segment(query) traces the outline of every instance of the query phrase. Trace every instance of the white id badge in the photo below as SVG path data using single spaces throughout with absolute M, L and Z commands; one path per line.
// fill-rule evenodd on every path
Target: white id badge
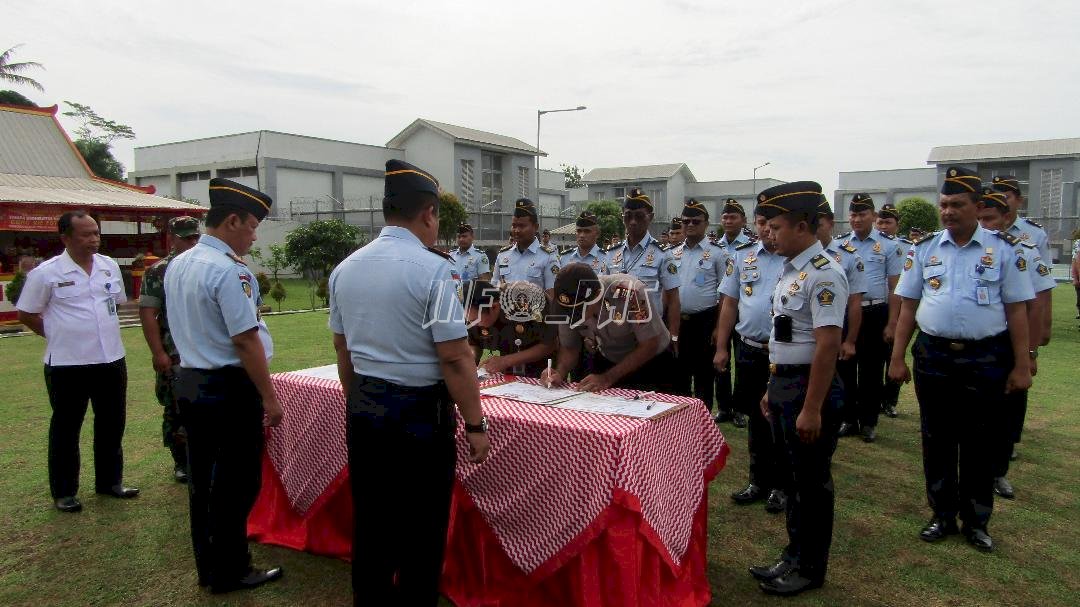
M 976 298 L 978 305 L 990 305 L 988 287 L 984 286 L 976 287 Z
M 106 305 L 108 314 L 112 316 L 116 316 L 117 310 L 116 303 L 110 296 L 106 301 Z

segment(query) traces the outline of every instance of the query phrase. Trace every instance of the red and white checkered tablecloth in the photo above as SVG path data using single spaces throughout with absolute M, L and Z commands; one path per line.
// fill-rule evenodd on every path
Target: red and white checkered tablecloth
M 705 491 L 704 473 L 724 454 L 725 440 L 699 399 L 670 395 L 656 395 L 656 400 L 689 405 L 653 420 L 613 416 L 534 405 L 501 398 L 483 397 L 482 405 L 491 425 L 489 432 L 493 448 L 488 461 L 478 465 L 467 462 L 468 447 L 459 424 L 457 476 L 513 563 L 527 574 L 542 565 L 587 528 L 619 495 L 637 499 L 644 519 L 660 539 L 675 566 L 679 565 L 690 540 L 692 520 Z M 274 383 L 287 414 L 283 423 L 268 434 L 267 450 L 293 508 L 303 514 L 346 466 L 344 399 L 338 382 L 289 373 L 273 375 Z M 613 388 L 604 394 L 630 397 L 637 392 Z M 499 375 L 488 378 L 482 387 L 504 381 Z

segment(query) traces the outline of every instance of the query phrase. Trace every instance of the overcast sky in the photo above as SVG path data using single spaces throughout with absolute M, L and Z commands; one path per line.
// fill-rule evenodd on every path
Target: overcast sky
M 1080 136 L 1080 3 L 1073 1 L 984 1 L 746 1 L 491 2 L 63 1 L 9 3 L 3 10 L 0 48 L 24 44 L 15 60 L 37 60 L 47 69 L 30 73 L 47 91 L 18 90 L 43 106 L 70 100 L 90 105 L 103 116 L 133 126 L 139 139 L 116 144 L 117 157 L 132 170 L 132 147 L 262 129 L 382 145 L 418 116 L 536 141 L 536 110 L 587 105 L 587 111 L 544 116 L 541 138 L 544 169 L 571 162 L 584 168 L 686 162 L 700 181 L 749 178 L 753 167 L 771 161 L 758 177 L 817 180 L 831 193 L 841 170 L 923 167 L 931 146 Z

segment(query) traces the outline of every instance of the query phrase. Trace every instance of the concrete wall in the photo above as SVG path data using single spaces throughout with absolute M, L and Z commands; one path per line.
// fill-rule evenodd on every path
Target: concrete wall
M 450 139 L 428 128 L 419 128 L 402 144 L 405 151 L 405 160 L 419 167 L 435 176 L 443 188 L 452 191 L 456 191 L 454 184 L 455 173 L 454 158 L 454 144 Z M 479 175 L 480 165 L 477 161 L 476 169 Z
M 311 163 L 368 169 L 384 170 L 386 161 L 392 158 L 401 158 L 400 151 L 389 148 L 296 135 L 265 131 L 259 155 L 286 160 L 296 160 Z
M 276 215 L 281 216 L 289 212 L 290 202 L 299 199 L 321 199 L 330 200 L 329 196 L 334 196 L 334 173 L 329 171 L 310 170 L 287 167 L 279 167 L 275 173 L 275 194 L 271 196 L 275 199 Z
M 159 170 L 172 170 L 178 167 L 205 165 L 251 166 L 259 147 L 260 131 L 195 140 L 135 148 L 133 172 L 138 173 Z
M 349 209 L 357 207 L 366 208 L 373 202 L 378 207 L 384 193 L 384 178 L 375 176 L 351 174 L 342 174 L 342 200 Z
M 932 190 L 936 187 L 937 171 L 934 167 L 922 168 L 882 170 L 839 172 L 838 189 L 845 190 L 874 189 L 885 190 L 893 188 L 908 188 L 921 187 Z

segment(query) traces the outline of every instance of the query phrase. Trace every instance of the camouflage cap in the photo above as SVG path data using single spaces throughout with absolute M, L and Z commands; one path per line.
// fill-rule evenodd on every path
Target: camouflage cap
M 200 233 L 198 220 L 189 216 L 181 216 L 170 219 L 168 226 L 169 232 L 173 235 L 181 238 L 185 238 L 197 235 Z

